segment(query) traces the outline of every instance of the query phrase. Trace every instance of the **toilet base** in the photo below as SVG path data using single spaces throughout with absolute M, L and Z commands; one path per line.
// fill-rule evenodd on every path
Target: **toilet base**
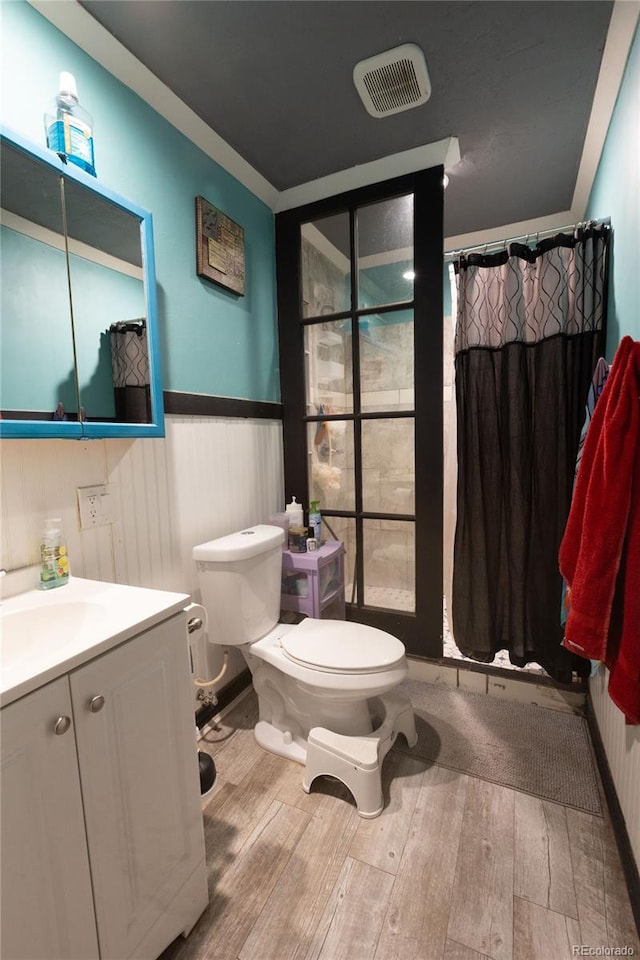
M 355 800 L 359 815 L 364 818 L 374 818 L 380 815 L 384 807 L 381 778 L 382 763 L 399 733 L 403 733 L 409 746 L 414 746 L 417 741 L 413 709 L 407 697 L 395 690 L 380 697 L 385 709 L 385 720 L 375 731 L 365 736 L 345 736 L 320 727 L 315 727 L 310 730 L 306 746 L 306 761 L 302 788 L 309 794 L 312 783 L 318 776 L 327 775 L 337 778 L 349 789 Z

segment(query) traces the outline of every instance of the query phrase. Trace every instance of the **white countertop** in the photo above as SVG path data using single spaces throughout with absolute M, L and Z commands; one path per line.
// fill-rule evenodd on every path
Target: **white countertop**
M 190 601 L 189 595 L 71 577 L 67 584 L 47 591 L 32 589 L 4 600 L 0 609 L 0 706 L 4 706 L 90 660 L 184 609 Z

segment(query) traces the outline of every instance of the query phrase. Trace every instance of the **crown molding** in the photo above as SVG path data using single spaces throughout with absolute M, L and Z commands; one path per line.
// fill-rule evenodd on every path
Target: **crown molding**
M 571 208 L 575 214 L 575 219 L 579 221 L 584 218 L 611 119 L 623 77 L 629 53 L 640 15 L 640 2 L 636 0 L 615 0 L 604 48 L 589 121 L 587 127 Z
M 569 210 L 534 219 L 507 224 L 488 229 L 445 238 L 444 248 L 447 253 L 485 244 L 490 245 L 517 237 L 529 236 L 575 224 L 583 221 L 615 105 L 622 81 L 630 49 L 640 17 L 640 0 L 615 0 L 602 58 L 571 206 Z
M 291 209 L 368 185 L 415 172 L 442 164 L 448 170 L 460 161 L 459 143 L 457 137 L 448 137 L 441 140 L 397 153 L 320 178 L 280 192 L 278 196 L 276 212 Z
M 107 253 L 106 252 L 70 237 L 66 239 L 63 235 L 5 209 L 0 208 L 0 224 L 22 235 L 58 250 L 63 253 L 67 252 L 99 265 L 118 272 L 140 281 L 144 281 L 144 273 L 142 268 Z
M 573 225 L 581 218 L 576 218 L 572 210 L 568 210 L 540 217 L 498 226 L 484 230 L 446 237 L 444 241 L 445 255 L 472 247 L 500 243 L 517 238 L 529 236 L 534 239 L 536 234 Z
M 135 57 L 75 0 L 28 0 L 31 6 L 119 80 L 131 89 L 207 155 L 241 183 L 276 213 L 365 185 L 441 164 L 448 170 L 461 160 L 458 139 L 454 136 L 347 169 L 280 192 Z M 446 238 L 445 249 L 451 249 L 555 227 L 555 220 L 564 220 L 563 225 L 583 219 L 640 12 L 640 0 L 615 0 L 606 40 L 570 212 L 497 227 L 493 229 Z
M 273 210 L 276 205 L 278 190 L 197 115 L 172 91 L 132 54 L 75 0 L 28 0 L 31 6 L 115 77 L 128 87 L 213 160 L 221 166 Z
M 461 160 L 457 138 L 451 137 L 345 170 L 284 191 L 279 191 L 197 115 L 174 93 L 116 39 L 75 0 L 28 0 L 31 6 L 109 72 L 139 96 L 207 155 L 252 192 L 275 213 L 371 183 L 412 172 L 442 163 L 448 169 Z

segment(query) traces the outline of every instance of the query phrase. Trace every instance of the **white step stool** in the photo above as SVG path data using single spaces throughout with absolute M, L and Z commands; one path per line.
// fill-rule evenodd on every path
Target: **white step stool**
M 417 736 L 412 705 L 406 696 L 395 690 L 379 698 L 385 709 L 385 718 L 381 726 L 370 734 L 363 736 L 350 736 L 338 734 L 321 727 L 312 728 L 308 736 L 303 788 L 308 794 L 315 778 L 322 775 L 328 775 L 339 779 L 352 792 L 360 816 L 364 818 L 376 818 L 383 810 L 383 800 L 381 777 L 382 762 L 400 732 L 404 735 L 410 748 L 417 743 Z

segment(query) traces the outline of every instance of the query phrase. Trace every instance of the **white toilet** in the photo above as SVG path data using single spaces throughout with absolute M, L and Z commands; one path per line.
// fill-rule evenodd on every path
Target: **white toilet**
M 281 527 L 258 525 L 195 547 L 192 554 L 198 569 L 202 603 L 209 614 L 209 641 L 224 646 L 239 646 L 248 664 L 259 701 L 259 720 L 255 728 L 256 739 L 265 749 L 304 764 L 303 789 L 308 793 L 315 777 L 326 774 L 340 779 L 352 792 L 361 817 L 376 817 L 383 809 L 380 765 L 400 732 L 412 747 L 417 741 L 413 711 L 409 699 L 395 689 L 408 674 L 404 645 L 392 635 L 368 626 L 343 621 L 307 619 L 296 625 L 279 624 L 283 531 Z

